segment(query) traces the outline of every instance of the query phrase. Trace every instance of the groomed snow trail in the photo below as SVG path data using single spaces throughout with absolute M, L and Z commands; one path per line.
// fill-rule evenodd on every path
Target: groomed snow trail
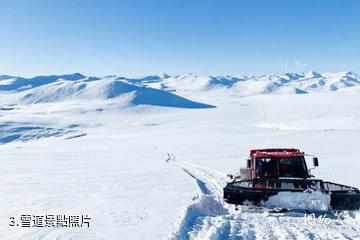
M 251 207 L 241 206 L 237 211 L 233 205 L 225 203 L 222 196 L 224 187 L 226 183 L 226 174 L 217 171 L 209 168 L 184 162 L 171 161 L 172 164 L 180 168 L 187 174 L 194 179 L 200 190 L 193 199 L 193 203 L 186 207 L 177 232 L 170 238 L 184 240 L 191 239 L 195 240 L 208 239 L 216 240 L 229 239 L 337 239 L 360 239 L 360 221 L 359 216 L 360 212 L 343 212 L 341 219 L 334 215 L 326 214 L 326 222 L 319 219 L 311 222 L 305 221 L 304 214 L 298 213 L 278 213 L 274 214 L 267 211 L 254 211 Z

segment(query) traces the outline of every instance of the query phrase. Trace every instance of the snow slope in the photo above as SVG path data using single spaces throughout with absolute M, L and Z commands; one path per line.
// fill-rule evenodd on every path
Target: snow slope
M 327 88 L 308 94 L 276 93 L 241 97 L 232 90 L 238 83 L 251 80 L 236 80 L 231 86 L 214 89 L 194 88 L 207 83 L 185 79 L 183 84 L 178 77 L 176 95 L 172 94 L 170 87 L 153 90 L 159 82 L 164 83 L 175 77 L 165 76 L 150 76 L 137 82 L 115 77 L 109 77 L 93 80 L 86 77 L 76 80 L 58 79 L 35 87 L 6 89 L 0 94 L 0 116 L 2 136 L 15 135 L 18 131 L 21 137 L 1 143 L 2 159 L 0 165 L 0 239 L 60 239 L 297 239 L 360 239 L 360 211 L 345 212 L 340 220 L 330 213 L 328 223 L 304 221 L 304 215 L 300 213 L 274 214 L 265 210 L 260 212 L 249 207 L 242 207 L 238 210 L 222 201 L 222 188 L 226 182 L 226 174 L 235 172 L 244 164 L 250 148 L 295 147 L 319 157 L 321 166 L 312 172 L 317 177 L 331 181 L 359 187 L 358 170 L 360 166 L 358 155 L 360 132 L 360 88 L 355 86 L 333 91 Z M 22 228 L 9 226 L 11 215 L 18 219 L 23 214 L 87 214 L 91 217 L 90 228 Z M 157 104 L 148 104 L 148 98 L 142 98 L 145 104 L 134 102 L 134 94 L 149 90 L 150 101 L 157 98 L 163 103 L 170 97 L 181 96 L 217 107 L 200 109 L 192 108 L 162 107 Z M 343 72 L 338 76 L 321 74 L 329 86 L 345 76 Z M 14 82 L 7 77 L 0 77 L 7 84 Z M 308 77 L 319 78 L 315 73 L 308 73 Z

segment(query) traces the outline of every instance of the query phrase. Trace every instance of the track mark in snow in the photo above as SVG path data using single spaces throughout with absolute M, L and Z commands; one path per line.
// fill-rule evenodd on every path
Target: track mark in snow
M 179 228 L 178 232 L 174 234 L 174 239 L 193 239 L 196 234 L 200 231 L 209 219 L 207 217 L 216 217 L 229 214 L 228 209 L 224 207 L 223 203 L 220 199 L 218 193 L 222 190 L 222 186 L 219 183 L 219 179 L 205 170 L 198 166 L 186 163 L 181 163 L 172 161 L 173 164 L 179 167 L 187 174 L 195 180 L 201 192 L 201 196 L 193 203 L 186 208 L 184 216 Z
M 196 180 L 198 186 L 203 194 L 211 194 L 211 193 L 204 182 L 198 179 L 193 175 L 185 168 L 183 168 L 183 171 L 187 173 L 190 176 Z

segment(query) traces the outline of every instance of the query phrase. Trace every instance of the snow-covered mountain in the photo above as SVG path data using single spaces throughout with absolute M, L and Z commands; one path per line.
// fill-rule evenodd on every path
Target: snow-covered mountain
M 29 79 L 6 76 L 0 76 L 0 90 L 2 90 L 1 99 L 1 104 L 33 104 L 40 103 L 59 102 L 83 99 L 88 100 L 121 98 L 123 104 L 130 105 L 149 105 L 186 108 L 209 108 L 214 106 L 206 104 L 195 102 L 169 92 L 144 86 L 139 86 L 125 82 L 116 77 L 112 76 L 102 78 L 86 77 L 77 73 L 72 75 L 53 76 L 43 77 L 37 77 Z
M 155 88 L 167 90 L 171 90 L 180 92 L 199 91 L 208 91 L 221 89 L 242 96 L 248 96 L 260 94 L 271 94 L 292 93 L 299 94 L 315 92 L 335 91 L 337 90 L 360 85 L 360 75 L 353 72 L 325 73 L 322 74 L 311 71 L 303 74 L 289 73 L 282 75 L 276 75 L 276 74 L 260 76 L 199 76 L 188 74 L 181 76 L 175 76 L 171 77 L 166 74 L 166 77 L 158 76 L 154 76 L 150 79 L 146 78 L 130 79 L 123 79 L 132 83 L 141 84 Z
M 303 74 L 289 73 L 283 75 L 245 76 L 240 77 L 236 76 L 198 76 L 191 74 L 187 74 L 179 76 L 171 76 L 166 74 L 158 75 L 153 75 L 136 78 L 131 78 L 112 76 L 108 76 L 100 78 L 96 77 L 88 77 L 78 73 L 67 75 L 38 76 L 33 78 L 14 77 L 6 75 L 0 75 L 0 88 L 1 96 L 7 95 L 12 97 L 6 99 L 11 99 L 10 103 L 15 104 L 23 104 L 49 102 L 55 102 L 78 99 L 107 99 L 119 97 L 127 98 L 129 102 L 136 105 L 143 104 L 178 107 L 191 107 L 198 108 L 211 106 L 199 104 L 174 94 L 174 92 L 180 95 L 195 92 L 194 93 L 220 90 L 224 94 L 229 93 L 239 96 L 250 96 L 260 94 L 301 94 L 315 92 L 335 91 L 360 85 L 360 75 L 353 72 L 325 73 L 322 74 L 311 71 Z

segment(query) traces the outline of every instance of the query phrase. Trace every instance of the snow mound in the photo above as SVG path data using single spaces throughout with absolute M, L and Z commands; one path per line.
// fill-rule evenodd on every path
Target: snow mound
M 270 208 L 283 208 L 301 210 L 325 211 L 330 210 L 330 196 L 319 191 L 312 191 L 310 192 L 281 192 L 276 195 L 272 196 L 264 203 L 265 207 Z
M 224 208 L 224 207 L 220 202 L 216 201 L 214 196 L 210 194 L 204 194 L 206 195 L 201 195 L 200 199 L 195 202 L 187 207 L 185 215 L 180 225 L 179 231 L 174 235 L 173 239 L 189 239 L 188 235 L 195 229 L 193 229 L 197 222 L 203 218 L 211 216 L 216 217 L 214 216 L 219 216 L 228 214 L 228 210 Z

